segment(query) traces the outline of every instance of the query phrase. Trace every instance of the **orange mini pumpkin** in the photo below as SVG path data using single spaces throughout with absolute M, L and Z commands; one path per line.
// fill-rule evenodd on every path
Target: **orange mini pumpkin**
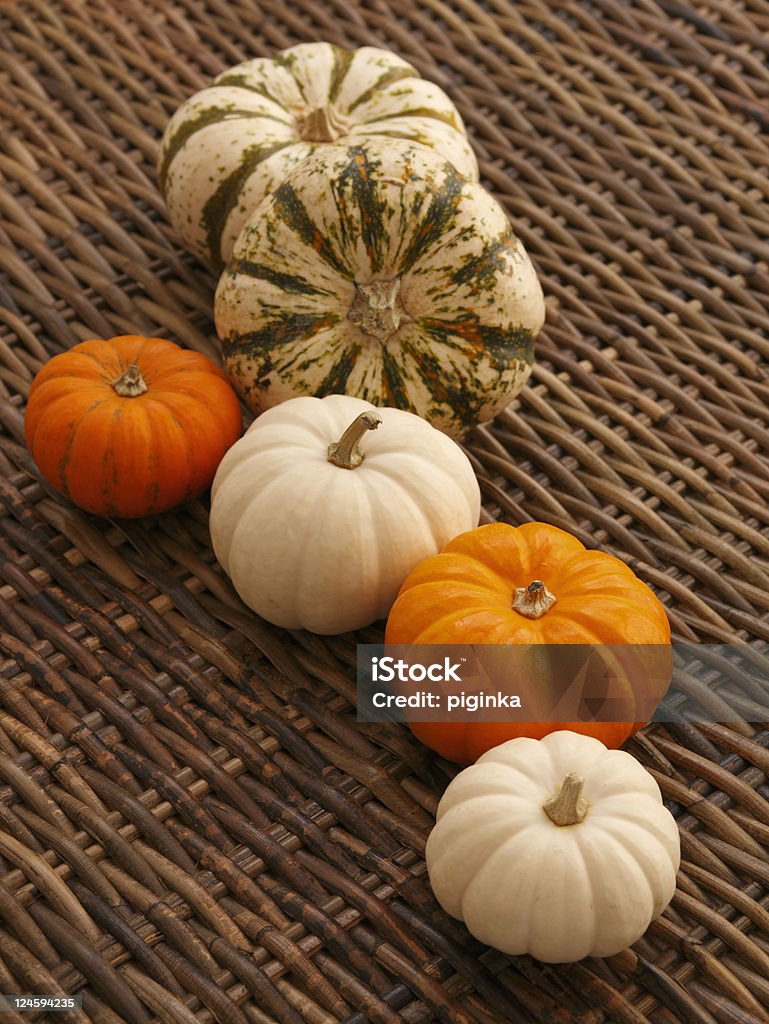
M 507 664 L 514 664 L 524 707 L 555 708 L 564 674 L 570 671 L 568 651 L 542 645 L 591 645 L 604 671 L 609 667 L 623 696 L 624 713 L 636 716 L 638 707 L 656 707 L 668 686 L 673 669 L 669 622 L 660 600 L 624 563 L 610 554 L 588 550 L 574 536 L 548 524 L 530 523 L 517 527 L 496 523 L 479 527 L 454 538 L 439 554 L 423 560 L 405 580 L 387 621 L 385 644 L 496 645 L 478 649 L 491 678 Z M 469 764 L 490 748 L 519 735 L 538 739 L 561 728 L 596 736 L 607 746 L 616 747 L 645 723 L 634 721 L 505 721 L 483 722 L 454 720 L 449 722 L 408 722 L 413 732 L 426 745 L 450 760 Z M 508 645 L 534 645 L 524 657 L 518 651 L 511 663 Z
M 48 361 L 38 373 L 31 386 L 25 421 L 27 445 L 42 475 L 54 488 L 84 510 L 101 515 L 130 518 L 162 512 L 204 491 L 210 484 L 224 453 L 241 436 L 242 416 L 238 400 L 223 371 L 208 358 L 163 339 L 124 336 L 105 341 L 87 340 Z

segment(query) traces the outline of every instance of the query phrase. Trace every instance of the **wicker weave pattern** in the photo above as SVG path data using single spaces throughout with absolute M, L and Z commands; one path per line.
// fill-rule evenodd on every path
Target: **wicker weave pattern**
M 68 506 L 40 483 L 23 445 L 22 412 L 31 379 L 43 360 L 82 339 L 128 333 L 163 334 L 213 356 L 212 278 L 182 252 L 164 214 L 153 171 L 159 136 L 177 104 L 228 65 L 305 40 L 391 47 L 449 92 L 464 116 L 487 184 L 505 205 L 541 274 L 549 309 L 532 383 L 507 413 L 468 440 L 490 518 L 547 520 L 624 558 L 665 600 L 677 638 L 704 641 L 769 640 L 769 445 L 767 367 L 769 360 L 769 2 L 653 0 L 325 1 L 10 0 L 0 4 L 0 814 L 0 992 L 83 992 L 84 1011 L 55 1017 L 60 1021 L 258 1024 L 393 1024 L 525 1022 L 653 1024 L 769 1021 L 769 733 L 747 727 L 655 727 L 629 745 L 653 773 L 680 823 L 684 860 L 675 902 L 634 948 L 610 960 L 553 968 L 483 950 L 435 906 L 421 856 L 438 797 L 451 772 L 399 728 L 358 727 L 351 710 L 354 637 L 326 641 L 267 628 L 241 606 L 212 558 L 203 500 L 152 521 L 104 524 Z M 8 1013 L 9 1024 L 36 1019 Z

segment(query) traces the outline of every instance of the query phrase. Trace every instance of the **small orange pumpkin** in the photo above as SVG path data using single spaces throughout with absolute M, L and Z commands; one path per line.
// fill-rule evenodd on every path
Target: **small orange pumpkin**
M 59 492 L 81 508 L 100 515 L 129 518 L 162 512 L 207 489 L 225 452 L 241 436 L 242 418 L 239 402 L 223 371 L 205 356 L 162 339 L 126 336 L 105 340 L 87 340 L 46 362 L 31 385 L 25 420 L 26 443 L 43 477 Z
M 636 714 L 637 705 L 656 706 L 668 686 L 672 672 L 669 622 L 660 600 L 627 566 L 613 555 L 586 549 L 574 536 L 548 524 L 530 523 L 517 527 L 494 522 L 455 537 L 439 554 L 423 560 L 406 579 L 390 612 L 385 633 L 385 644 L 459 644 L 492 645 L 478 657 L 488 658 L 491 678 L 504 662 L 507 645 L 612 645 L 589 648 L 606 657 L 625 697 L 623 713 Z M 645 723 L 629 721 L 525 721 L 409 722 L 410 728 L 423 743 L 450 760 L 469 764 L 490 748 L 519 735 L 539 739 L 553 731 L 567 729 L 597 737 L 608 747 L 616 747 Z M 556 707 L 557 699 L 548 696 L 548 683 L 560 686 L 570 667 L 553 647 L 532 647 L 529 662 L 516 655 L 516 673 L 528 663 L 531 672 L 517 677 L 523 706 Z M 613 645 L 638 645 L 624 650 Z

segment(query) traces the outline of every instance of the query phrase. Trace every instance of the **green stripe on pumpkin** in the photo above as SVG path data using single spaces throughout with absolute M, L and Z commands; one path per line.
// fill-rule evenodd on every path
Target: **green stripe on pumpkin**
M 531 330 L 522 326 L 516 326 L 505 329 L 500 327 L 481 324 L 476 316 L 472 315 L 452 322 L 423 317 L 418 319 L 419 328 L 435 342 L 457 350 L 470 359 L 486 359 L 494 370 L 502 372 L 515 362 L 521 362 L 529 364 L 533 363 L 534 342 Z
M 245 74 L 238 73 L 232 72 L 226 72 L 220 76 L 214 81 L 213 85 L 240 88 L 259 95 L 282 107 L 284 102 L 271 93 L 265 83 L 261 82 L 255 82 Z
M 479 394 L 475 382 L 467 379 L 467 375 L 452 373 L 447 367 L 432 351 L 407 346 L 407 351 L 414 359 L 417 365 L 420 378 L 427 389 L 434 403 L 434 411 L 439 415 L 445 412 L 445 407 L 449 408 L 458 425 L 464 428 L 476 425 L 479 421 L 484 400 L 483 393 Z
M 377 273 L 383 268 L 388 242 L 385 217 L 389 210 L 375 173 L 381 162 L 370 160 L 364 147 L 356 146 L 349 149 L 350 158 L 345 167 L 339 171 L 332 186 L 337 204 L 340 245 L 352 252 L 357 238 L 363 242 L 370 264 L 370 272 Z
M 247 259 L 232 257 L 228 263 L 228 268 L 232 273 L 245 275 L 249 277 L 264 280 L 289 293 L 309 295 L 326 295 L 330 294 L 327 290 L 316 287 L 300 275 L 281 272 L 262 263 L 258 263 Z
M 360 124 L 369 125 L 381 120 L 418 117 L 428 118 L 434 120 L 438 120 L 460 131 L 461 129 L 457 119 L 450 111 L 437 111 L 433 109 L 425 107 L 414 107 L 414 108 L 403 110 L 399 110 L 395 113 L 387 114 L 375 114 Z
M 274 214 L 306 245 L 312 248 L 322 260 L 346 278 L 351 279 L 350 268 L 341 260 L 310 216 L 298 193 L 289 182 L 285 182 L 272 193 Z
M 329 394 L 344 394 L 350 377 L 361 351 L 361 345 L 352 345 L 345 349 L 338 360 L 331 368 L 313 394 L 317 397 L 322 397 Z M 301 369 L 308 370 L 311 366 L 306 364 Z
M 241 193 L 248 179 L 265 159 L 277 152 L 296 143 L 289 141 L 262 145 L 253 145 L 242 151 L 240 165 L 219 184 L 217 188 L 205 203 L 201 212 L 201 223 L 206 235 L 206 244 L 212 268 L 218 272 L 224 267 L 221 255 L 221 239 L 227 220 L 241 199 Z
M 373 84 L 356 98 L 349 106 L 348 111 L 351 112 L 361 105 L 366 103 L 380 91 L 392 84 L 398 81 L 409 78 L 414 78 L 418 79 L 421 77 L 415 69 L 402 67 L 393 67 L 384 72 Z
M 450 276 L 456 285 L 468 286 L 473 294 L 479 294 L 483 292 L 490 292 L 497 286 L 500 273 L 505 272 L 505 255 L 515 249 L 516 241 L 511 229 L 485 244 L 481 253 L 477 255 L 472 255 Z
M 295 81 L 303 100 L 307 99 L 303 88 L 301 82 L 294 72 L 299 60 L 296 54 L 288 53 L 277 53 L 273 59 L 276 65 L 282 67 L 290 73 Z
M 222 339 L 222 349 L 224 357 L 228 360 L 241 355 L 262 359 L 271 352 L 298 341 L 307 341 L 317 334 L 339 323 L 339 315 L 329 312 L 318 314 L 300 314 L 285 312 L 276 315 L 260 329 L 242 333 L 233 333 Z M 262 375 L 269 372 L 268 366 L 269 360 L 265 360 Z
M 419 223 L 403 253 L 400 264 L 400 272 L 405 273 L 412 269 L 415 263 L 424 255 L 431 254 L 434 247 L 440 247 L 441 241 L 454 227 L 462 199 L 462 191 L 468 181 L 446 162 L 443 166 L 444 180 L 440 188 L 434 192 L 427 209 L 421 216 Z
M 413 405 L 408 396 L 405 386 L 402 361 L 395 358 L 389 349 L 383 347 L 382 352 L 383 382 L 384 386 L 384 398 L 387 405 L 408 410 L 413 410 Z
M 334 62 L 329 88 L 329 94 L 328 101 L 331 103 L 335 102 L 345 78 L 349 70 L 354 54 L 352 51 L 345 50 L 336 46 L 332 46 Z
M 262 118 L 293 127 L 293 120 L 288 117 L 282 118 L 241 108 L 232 104 L 222 107 L 208 108 L 194 117 L 184 120 L 168 141 L 158 173 L 160 191 L 165 195 L 165 187 L 171 163 L 184 145 L 195 134 L 207 126 L 229 120 Z

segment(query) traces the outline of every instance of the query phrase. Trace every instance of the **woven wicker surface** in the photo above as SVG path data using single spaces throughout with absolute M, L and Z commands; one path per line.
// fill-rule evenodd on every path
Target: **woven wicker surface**
M 80 514 L 41 484 L 23 444 L 22 415 L 30 380 L 45 359 L 84 338 L 158 333 L 213 355 L 212 277 L 184 254 L 165 216 L 153 172 L 160 133 L 178 104 L 230 63 L 314 39 L 393 48 L 448 91 L 465 117 L 486 183 L 506 206 L 540 273 L 549 304 L 533 379 L 509 412 L 468 440 L 490 518 L 550 521 L 625 559 L 664 601 L 678 640 L 769 640 L 769 336 L 769 141 L 769 4 L 763 0 L 492 1 L 458 0 L 178 0 L 23 0 L 0 3 L 0 651 L 0 992 L 83 993 L 84 1010 L 51 1018 L 61 1021 L 292 1024 L 546 1021 L 561 1024 L 769 1022 L 769 733 L 751 726 L 651 727 L 627 745 L 656 776 L 681 829 L 683 864 L 673 905 L 632 949 L 611 959 L 555 968 L 485 950 L 439 910 L 428 889 L 422 854 L 438 798 L 453 769 L 426 753 L 403 727 L 359 727 L 352 709 L 355 637 L 324 640 L 268 628 L 240 605 L 211 555 L 205 500 L 149 521 L 110 523 Z M 7 1012 L 4 1023 L 36 1019 Z

